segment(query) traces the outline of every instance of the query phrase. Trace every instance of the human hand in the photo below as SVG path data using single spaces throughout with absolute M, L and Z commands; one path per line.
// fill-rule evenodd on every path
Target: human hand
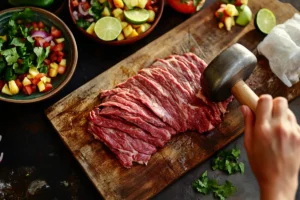
M 242 106 L 241 109 L 245 118 L 245 135 L 244 142 L 248 157 L 252 170 L 258 181 L 261 191 L 261 199 L 273 200 L 280 199 L 295 199 L 295 196 L 298 184 L 298 175 L 300 167 L 300 129 L 295 116 L 288 108 L 288 104 L 286 99 L 279 97 L 273 100 L 270 95 L 262 95 L 259 99 L 255 114 L 246 106 Z

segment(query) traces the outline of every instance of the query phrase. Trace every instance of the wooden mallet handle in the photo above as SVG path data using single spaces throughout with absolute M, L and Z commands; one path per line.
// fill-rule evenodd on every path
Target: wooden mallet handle
M 232 93 L 239 102 L 239 103 L 243 105 L 247 105 L 253 112 L 255 112 L 257 104 L 259 98 L 249 86 L 242 80 L 240 80 L 232 87 L 231 91 Z

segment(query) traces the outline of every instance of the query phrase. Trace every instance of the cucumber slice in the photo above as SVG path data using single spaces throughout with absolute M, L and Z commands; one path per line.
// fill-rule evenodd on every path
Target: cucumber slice
M 124 3 L 128 9 L 133 9 L 133 6 L 131 4 L 131 0 L 123 0 Z
M 144 9 L 136 9 L 132 10 L 124 11 L 124 14 L 126 21 L 132 24 L 138 25 L 141 24 L 145 23 L 148 19 L 149 18 L 149 14 L 148 10 Z

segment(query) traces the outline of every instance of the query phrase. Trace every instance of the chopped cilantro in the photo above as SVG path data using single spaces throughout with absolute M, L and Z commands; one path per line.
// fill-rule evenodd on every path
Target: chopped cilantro
M 4 44 L 4 41 L 1 37 L 0 40 L 0 52 Z
M 48 66 L 47 66 L 43 64 L 39 67 L 39 72 L 46 74 L 48 73 Z
M 20 40 L 22 39 L 18 38 L 15 37 L 15 39 L 14 37 L 10 44 L 15 46 L 22 47 L 26 44 Z
M 35 41 L 31 36 L 29 36 L 26 38 L 28 42 L 29 42 L 33 45 Z
M 99 20 L 97 19 L 101 18 L 103 10 L 104 10 L 104 6 L 102 4 L 101 5 L 99 1 L 93 1 L 95 2 L 91 5 L 91 9 L 90 7 L 92 13 L 96 20 Z
M 212 179 L 210 180 L 207 175 L 207 171 L 205 171 L 201 176 L 200 178 L 194 181 L 192 185 L 195 190 L 205 195 L 209 194 L 211 192 L 213 193 L 215 197 L 221 200 L 224 200 L 236 192 L 236 188 L 233 186 L 231 182 L 227 181 L 222 185 L 219 185 L 215 179 Z
M 76 23 L 77 25 L 78 26 L 84 29 L 86 29 L 90 26 L 90 22 L 87 21 L 81 18 L 79 19 L 78 19 Z
M 244 174 L 244 165 L 242 162 L 238 162 L 238 161 L 240 154 L 240 150 L 238 149 L 232 149 L 230 150 L 220 151 L 215 159 L 214 158 L 212 164 L 212 168 L 213 170 L 217 170 L 217 169 L 228 173 L 229 174 L 240 172 L 243 174 Z
M 48 56 L 50 52 L 50 48 L 49 45 L 46 49 L 46 51 L 44 48 L 40 47 L 35 47 L 33 50 L 37 57 L 37 66 L 35 67 L 40 68 L 41 66 L 41 65 L 43 62 Z
M 18 60 L 19 56 L 17 52 L 16 47 L 12 48 L 1 51 L 1 53 L 5 58 L 8 65 L 12 65 L 13 64 Z
M 16 78 L 16 76 L 13 72 L 13 68 L 9 67 L 6 67 L 4 75 L 4 79 L 7 81 L 15 80 Z

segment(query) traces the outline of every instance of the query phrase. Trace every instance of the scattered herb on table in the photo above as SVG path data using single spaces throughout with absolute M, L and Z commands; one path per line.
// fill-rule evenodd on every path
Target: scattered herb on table
M 220 170 L 229 174 L 240 172 L 243 174 L 244 174 L 244 163 L 238 161 L 239 159 L 240 154 L 240 150 L 238 149 L 232 148 L 234 149 L 228 150 L 220 151 L 215 159 L 213 159 L 212 164 L 212 169 L 215 170 Z
M 236 192 L 236 189 L 231 182 L 227 181 L 224 184 L 220 185 L 218 183 L 215 179 L 209 179 L 207 175 L 207 171 L 205 171 L 201 176 L 200 178 L 194 181 L 192 185 L 195 190 L 205 195 L 209 194 L 211 192 L 213 193 L 215 198 L 217 198 L 221 200 L 224 200 Z

